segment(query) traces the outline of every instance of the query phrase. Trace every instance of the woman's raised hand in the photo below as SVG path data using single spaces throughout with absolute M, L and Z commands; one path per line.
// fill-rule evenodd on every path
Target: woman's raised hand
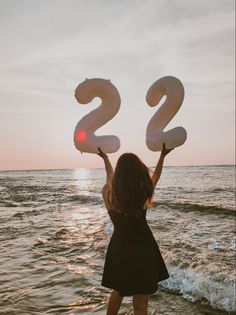
M 98 149 L 99 153 L 97 154 L 104 159 L 108 158 L 108 155 L 105 153 L 99 148 Z
M 163 143 L 163 149 L 162 147 L 161 155 L 165 157 L 168 153 L 172 151 L 174 148 L 168 149 L 165 148 L 165 143 Z

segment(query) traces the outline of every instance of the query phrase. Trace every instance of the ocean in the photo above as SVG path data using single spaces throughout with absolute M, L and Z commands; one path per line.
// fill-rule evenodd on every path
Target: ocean
M 112 233 L 113 227 L 103 203 L 101 192 L 105 179 L 105 169 L 74 169 L 64 170 L 0 171 L 0 314 L 8 315 L 65 314 L 105 314 L 107 300 L 110 290 L 100 286 L 106 250 Z M 235 166 L 218 166 L 174 166 L 164 167 L 161 178 L 156 187 L 153 207 L 147 211 L 147 220 L 158 244 L 170 274 L 170 278 L 161 282 L 159 291 L 149 297 L 149 314 L 188 314 L 192 315 L 207 314 L 236 314 L 235 299 Z M 125 297 L 119 314 L 131 314 L 132 302 L 131 297 Z

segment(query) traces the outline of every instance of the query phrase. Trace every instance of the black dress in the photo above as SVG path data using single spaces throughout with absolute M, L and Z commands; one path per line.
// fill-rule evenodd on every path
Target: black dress
M 169 274 L 161 254 L 157 243 L 146 221 L 146 210 L 143 210 L 141 218 L 137 219 L 130 215 L 126 215 L 113 210 L 108 212 L 114 227 L 114 231 L 108 246 L 105 262 L 102 280 L 102 286 L 117 290 L 121 296 L 130 296 L 136 294 L 152 294 L 158 290 L 158 282 L 169 278 Z

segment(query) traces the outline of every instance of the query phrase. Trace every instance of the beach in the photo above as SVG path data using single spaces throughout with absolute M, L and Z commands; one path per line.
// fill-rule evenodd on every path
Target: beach
M 73 169 L 67 170 L 0 171 L 0 314 L 36 314 L 105 314 L 106 304 L 110 290 L 100 285 L 106 251 L 113 229 L 112 225 L 103 203 L 101 192 L 105 179 L 105 169 Z M 159 291 L 150 297 L 149 314 L 235 314 L 235 201 L 234 197 L 235 187 L 235 165 L 213 165 L 211 166 L 174 166 L 164 167 L 161 179 L 156 187 L 153 206 L 147 213 L 147 220 L 158 244 L 170 274 L 170 278 L 161 282 Z M 125 297 L 120 314 L 131 314 L 132 302 L 130 297 Z

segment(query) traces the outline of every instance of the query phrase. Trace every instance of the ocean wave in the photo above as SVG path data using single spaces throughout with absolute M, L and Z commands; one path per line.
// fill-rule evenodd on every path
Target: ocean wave
M 37 209 L 33 209 L 31 210 L 26 210 L 14 213 L 10 218 L 11 219 L 17 218 L 22 219 L 23 219 L 28 216 L 32 216 L 32 215 L 34 216 L 39 215 L 43 212 Z M 44 212 L 46 211 L 48 210 L 44 210 Z
M 216 193 L 221 192 L 227 192 L 234 193 L 234 188 L 232 187 L 233 188 L 226 187 L 228 188 L 223 188 L 217 187 L 219 188 L 214 188 L 207 190 L 210 192 Z
M 197 211 L 202 213 L 203 214 L 221 214 L 235 216 L 235 211 L 231 209 L 220 207 L 212 206 L 208 205 L 194 204 L 190 203 L 186 203 L 180 202 L 182 203 L 168 202 L 163 202 L 159 201 L 161 202 L 155 202 L 153 203 L 153 207 L 162 207 L 162 206 L 166 207 L 170 209 L 177 210 L 185 212 L 193 212 Z
M 103 203 L 103 199 L 101 197 L 88 195 L 77 195 L 73 194 L 73 195 L 66 196 L 67 201 L 77 202 L 81 204 L 91 203 L 96 204 L 101 204 Z
M 235 282 L 226 275 L 222 273 L 215 273 L 213 274 L 196 271 L 190 268 L 186 269 L 182 269 L 178 267 L 171 267 L 171 265 L 168 269 L 171 277 L 161 283 L 163 287 L 171 291 L 176 291 L 180 293 L 186 300 L 193 302 L 204 300 L 208 302 L 213 308 L 221 309 L 228 312 L 232 312 L 236 311 L 235 294 Z
M 9 207 L 10 208 L 19 206 L 16 204 L 17 203 L 1 200 L 0 201 L 0 205 L 1 207 L 5 207 L 8 208 Z

